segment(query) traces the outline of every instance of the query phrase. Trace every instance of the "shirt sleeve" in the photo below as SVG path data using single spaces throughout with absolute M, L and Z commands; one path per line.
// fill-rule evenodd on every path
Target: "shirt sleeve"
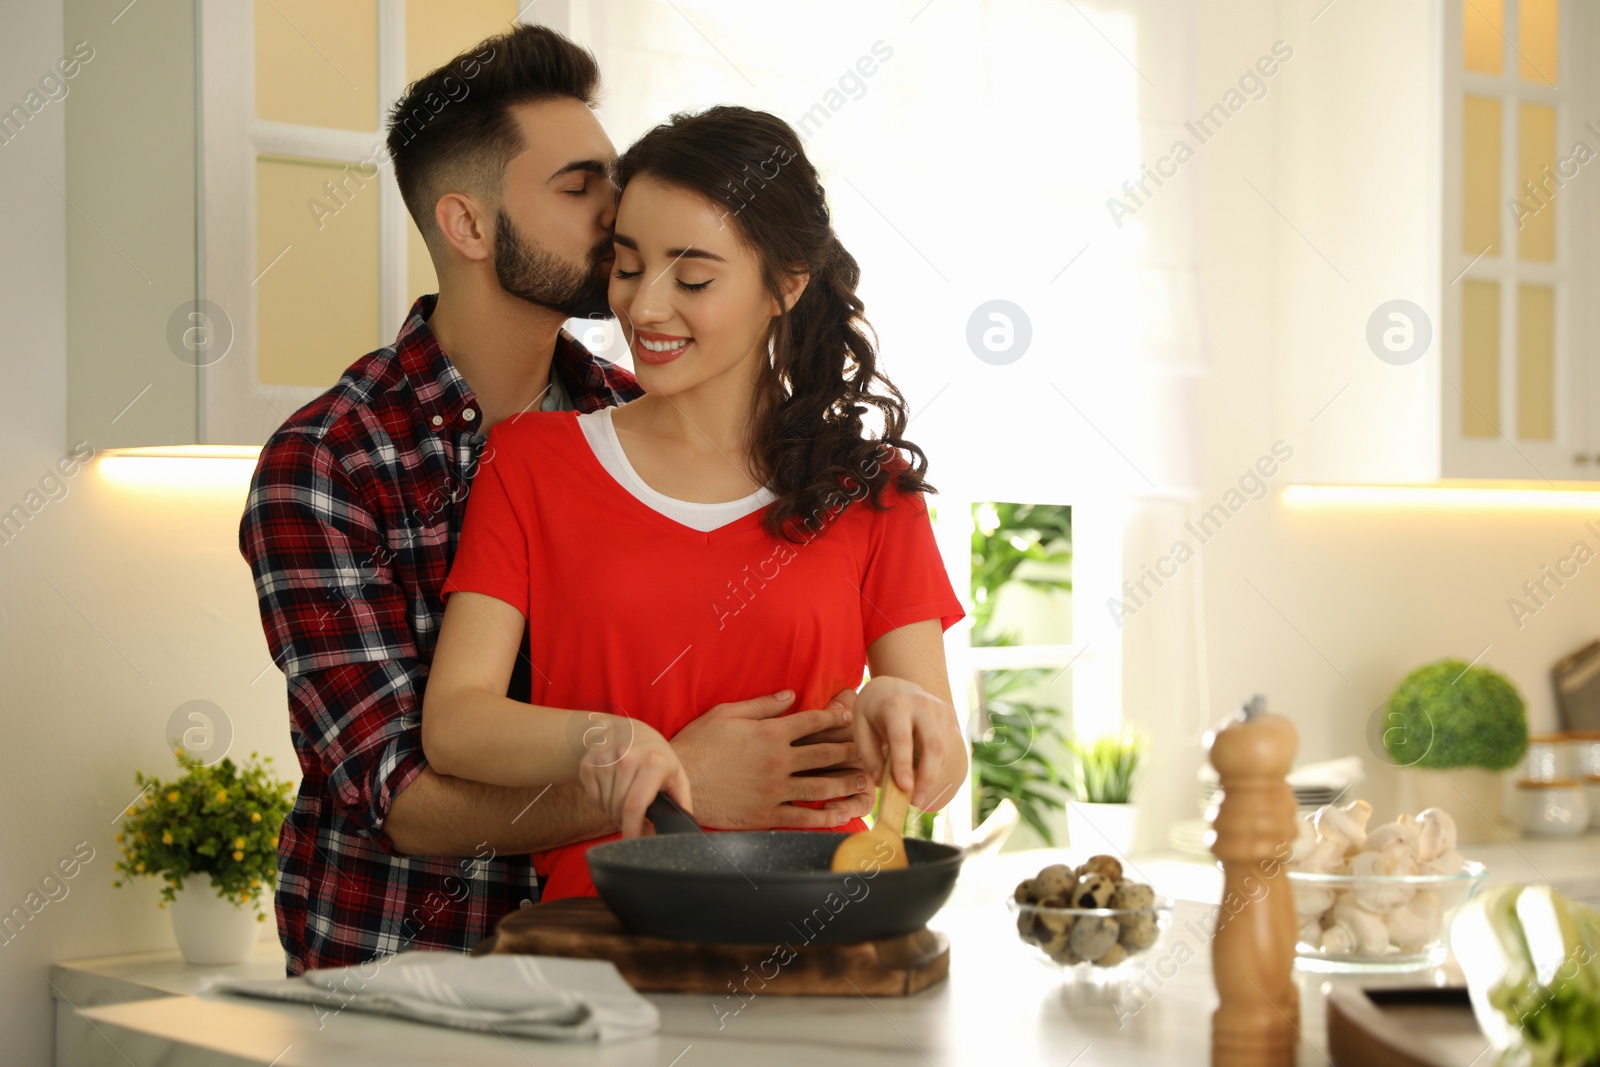
M 895 628 L 930 619 L 939 619 L 945 631 L 965 616 L 937 547 L 930 517 L 922 494 L 904 494 L 890 486 L 882 500 L 891 507 L 879 512 L 865 499 L 854 505 L 870 512 L 867 552 L 861 588 L 862 625 L 866 647 Z
M 334 802 L 361 834 L 392 854 L 394 846 L 382 829 L 394 798 L 426 767 L 420 740 L 420 690 L 425 674 L 408 624 L 406 598 L 394 579 L 390 555 L 372 512 L 330 450 L 305 434 L 286 434 L 268 441 L 254 474 L 240 528 L 240 551 L 251 567 L 269 653 L 287 676 L 290 707 L 300 758 L 318 760 Z
M 519 506 L 510 488 L 516 483 L 515 468 L 505 434 L 497 426 L 490 434 L 469 493 L 457 552 L 442 591 L 444 596 L 461 590 L 490 595 L 514 607 L 527 618 L 530 598 L 528 508 Z

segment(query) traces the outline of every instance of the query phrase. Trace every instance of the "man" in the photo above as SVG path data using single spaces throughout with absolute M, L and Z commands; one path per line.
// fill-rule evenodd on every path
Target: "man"
M 537 880 L 525 854 L 616 830 L 573 781 L 532 789 L 503 788 L 439 775 L 427 766 L 420 741 L 422 695 L 444 605 L 440 597 L 486 432 L 497 422 L 530 410 L 593 410 L 641 395 L 630 374 L 590 354 L 560 327 L 569 317 L 606 317 L 616 152 L 592 113 L 599 79 L 592 55 L 546 28 L 524 26 L 485 42 L 416 82 L 391 114 L 387 145 L 402 195 L 428 246 L 439 277 L 439 293 L 418 299 L 393 346 L 364 355 L 329 391 L 288 419 L 263 448 L 240 529 L 241 550 L 253 569 L 268 646 L 287 677 L 292 735 L 304 777 L 280 835 L 276 909 L 289 972 L 359 963 L 409 948 L 468 949 L 506 912 L 539 899 Z M 690 776 L 699 819 L 725 828 L 834 826 L 866 813 L 873 801 L 847 730 L 853 693 L 847 689 L 826 708 L 785 716 L 792 694 L 763 695 L 711 709 L 672 740 Z M 619 566 L 620 560 L 573 559 L 573 568 Z M 510 692 L 527 698 L 525 673 Z

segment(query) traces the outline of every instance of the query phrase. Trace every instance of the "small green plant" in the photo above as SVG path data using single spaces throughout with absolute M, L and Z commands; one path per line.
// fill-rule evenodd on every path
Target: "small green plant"
M 1398 765 L 1440 769 L 1474 766 L 1499 772 L 1516 766 L 1528 747 L 1528 729 L 1524 701 L 1513 682 L 1492 669 L 1449 658 L 1415 669 L 1400 682 L 1389 699 L 1383 738 L 1385 748 Z
M 113 884 L 119 887 L 134 877 L 162 877 L 163 908 L 192 875 L 208 875 L 219 896 L 239 904 L 252 903 L 258 915 L 264 917 L 261 900 L 275 884 L 278 835 L 292 796 L 292 784 L 270 774 L 271 758 L 254 754 L 242 770 L 228 757 L 208 766 L 179 747 L 175 749 L 177 761 L 186 773 L 170 783 L 136 771 L 142 797 L 125 811 L 120 833 L 116 837 L 122 857 L 115 868 L 122 877 Z
M 1130 803 L 1134 775 L 1146 748 L 1146 740 L 1136 732 L 1098 737 L 1088 745 L 1074 738 L 1067 742 L 1068 761 L 1067 786 L 1075 800 L 1086 803 Z

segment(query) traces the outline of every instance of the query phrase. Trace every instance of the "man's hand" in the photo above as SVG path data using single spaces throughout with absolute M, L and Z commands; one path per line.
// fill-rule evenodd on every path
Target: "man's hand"
M 671 740 L 692 782 L 696 819 L 704 825 L 726 829 L 833 828 L 870 812 L 876 793 L 862 772 L 852 732 L 854 690 L 843 690 L 825 708 L 783 715 L 794 699 L 793 692 L 718 705 L 696 719 Z M 796 806 L 796 800 L 829 802 L 819 810 Z

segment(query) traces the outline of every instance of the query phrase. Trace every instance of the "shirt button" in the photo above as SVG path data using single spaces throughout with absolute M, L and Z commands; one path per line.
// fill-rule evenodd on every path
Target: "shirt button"
M 441 415 L 434 415 L 431 420 L 432 425 L 436 427 L 441 426 L 444 420 Z
M 463 418 L 468 421 L 473 421 L 476 417 L 476 413 L 474 409 L 468 408 L 463 411 Z
M 523 899 L 520 903 L 520 908 L 528 908 L 533 906 L 533 901 L 530 899 Z

